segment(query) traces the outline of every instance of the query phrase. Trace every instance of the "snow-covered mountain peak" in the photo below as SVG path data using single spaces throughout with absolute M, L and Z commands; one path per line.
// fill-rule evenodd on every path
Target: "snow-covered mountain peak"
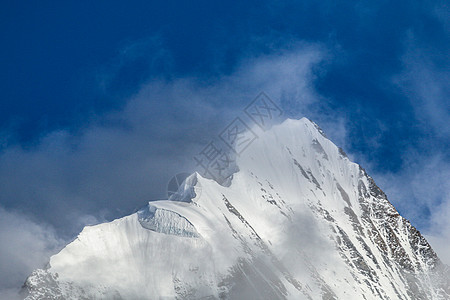
M 342 150 L 332 143 L 315 123 L 305 118 L 299 120 L 288 120 L 258 135 L 251 145 L 235 159 L 238 169 L 227 187 L 196 173 L 190 176 L 169 200 L 153 201 L 139 212 L 112 222 L 85 228 L 78 238 L 51 259 L 49 269 L 35 271 L 26 281 L 27 299 L 159 299 L 163 298 L 194 299 L 448 299 L 450 294 L 449 270 L 439 260 L 425 239 L 408 221 L 401 217 L 372 179 L 360 166 L 350 161 Z

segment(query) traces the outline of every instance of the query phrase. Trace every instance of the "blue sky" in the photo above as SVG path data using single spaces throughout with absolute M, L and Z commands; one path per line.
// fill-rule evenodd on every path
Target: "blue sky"
M 321 125 L 333 141 L 342 147 L 374 177 L 400 212 L 421 230 L 434 237 L 435 246 L 443 248 L 450 239 L 449 152 L 449 6 L 445 1 L 341 1 L 199 1 L 192 3 L 177 1 L 99 1 L 83 4 L 78 1 L 22 3 L 16 1 L 3 5 L 0 15 L 2 45 L 0 51 L 0 212 L 11 218 L 23 218 L 28 227 L 43 226 L 54 234 L 45 248 L 54 249 L 56 240 L 70 239 L 85 225 L 125 215 L 144 205 L 147 200 L 164 197 L 166 184 L 173 174 L 191 170 L 193 156 L 260 92 L 265 91 L 282 106 L 286 116 L 296 118 L 307 116 Z M 3 236 L 12 229 L 4 225 Z

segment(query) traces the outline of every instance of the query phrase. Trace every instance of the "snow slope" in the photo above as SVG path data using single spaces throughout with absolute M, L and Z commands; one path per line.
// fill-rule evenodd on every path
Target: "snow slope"
M 201 192 L 189 202 L 170 201 L 166 200 L 152 202 L 139 212 L 112 222 L 85 228 L 76 239 L 50 260 L 48 269 L 35 271 L 26 281 L 24 292 L 27 299 L 185 299 L 450 299 L 450 272 L 448 266 L 443 265 L 423 236 L 405 219 L 401 217 L 372 179 L 360 166 L 350 161 L 342 150 L 329 141 L 317 125 L 304 118 L 300 120 L 287 120 L 261 135 L 237 160 L 238 171 L 227 188 L 193 173 L 187 181 Z

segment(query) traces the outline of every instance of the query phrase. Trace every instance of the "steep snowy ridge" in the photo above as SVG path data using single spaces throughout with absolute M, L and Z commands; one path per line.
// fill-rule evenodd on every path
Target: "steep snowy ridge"
M 27 299 L 291 299 L 450 299 L 450 271 L 439 259 L 425 239 L 408 221 L 401 217 L 372 179 L 360 166 L 350 161 L 342 150 L 329 141 L 317 125 L 304 118 L 300 120 L 287 120 L 261 135 L 237 160 L 238 172 L 234 174 L 230 186 L 225 187 L 194 173 L 188 180 L 190 185 L 181 187 L 180 201 L 154 201 L 137 213 L 111 222 L 85 228 L 76 239 L 50 260 L 49 269 L 36 271 L 27 279 L 24 290 Z M 193 197 L 190 201 L 186 196 L 191 190 Z

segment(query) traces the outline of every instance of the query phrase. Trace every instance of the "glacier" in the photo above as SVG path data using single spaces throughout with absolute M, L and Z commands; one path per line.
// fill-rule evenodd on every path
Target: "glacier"
M 26 280 L 23 291 L 26 300 L 43 299 L 450 299 L 450 268 L 442 263 L 421 233 L 397 212 L 384 193 L 362 167 L 350 161 L 344 151 L 332 143 L 314 122 L 305 118 L 298 120 L 289 119 L 265 132 L 244 152 L 236 158 L 237 171 L 226 187 L 195 173 L 190 176 L 174 198 L 167 200 L 153 201 L 136 213 L 108 223 L 85 227 L 75 240 L 51 258 L 47 268 L 34 271 Z

